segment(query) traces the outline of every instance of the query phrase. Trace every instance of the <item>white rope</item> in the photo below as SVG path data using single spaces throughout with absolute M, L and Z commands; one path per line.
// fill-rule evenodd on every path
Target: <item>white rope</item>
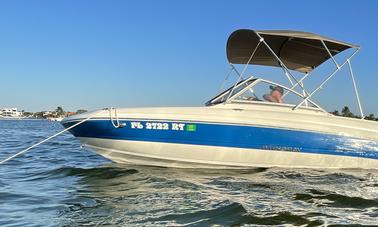
M 125 124 L 124 123 L 120 123 L 118 117 L 117 113 L 117 109 L 115 108 L 109 108 L 110 122 L 111 120 L 112 125 L 116 128 L 121 128 L 125 126 Z M 115 114 L 115 118 L 116 124 L 115 124 L 113 119 L 112 116 L 112 109 L 114 109 Z
M 95 116 L 109 109 L 104 109 L 94 113 L 86 118 L 75 124 L 53 135 L 31 146 L 9 157 L 1 161 L 0 160 L 0 165 L 24 153 L 25 153 L 35 147 L 65 132 L 85 122 L 89 120 Z

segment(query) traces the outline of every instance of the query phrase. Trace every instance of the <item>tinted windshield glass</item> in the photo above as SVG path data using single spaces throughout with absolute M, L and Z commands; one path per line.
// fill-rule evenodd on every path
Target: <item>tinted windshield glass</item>
M 238 93 L 252 83 L 252 81 L 247 81 L 245 82 L 240 84 L 235 87 L 232 91 L 231 97 L 232 96 Z
M 236 94 L 255 81 L 255 79 L 251 79 L 247 80 L 244 80 L 239 82 L 235 87 L 235 89 L 233 85 L 219 95 L 214 98 L 205 104 L 208 105 L 215 104 L 224 102 L 228 98 L 231 91 L 232 91 L 232 95 L 230 97 Z

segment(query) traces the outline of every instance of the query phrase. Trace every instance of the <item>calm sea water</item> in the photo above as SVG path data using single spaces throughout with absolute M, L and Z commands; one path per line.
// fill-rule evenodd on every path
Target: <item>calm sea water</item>
M 378 171 L 356 170 L 325 170 L 261 168 L 250 170 L 227 171 L 215 170 L 195 170 L 134 166 L 121 166 L 111 162 L 81 147 L 78 141 L 71 135 L 67 133 L 5 164 L 0 166 L 0 226 L 157 226 L 161 225 L 174 226 L 241 226 L 272 225 L 305 226 L 332 225 L 378 225 Z M 59 123 L 43 121 L 0 121 L 0 158 L 2 159 L 31 145 L 63 129 Z

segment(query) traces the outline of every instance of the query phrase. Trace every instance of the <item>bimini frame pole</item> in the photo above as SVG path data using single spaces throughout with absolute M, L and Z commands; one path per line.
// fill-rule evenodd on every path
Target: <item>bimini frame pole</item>
M 307 96 L 307 94 L 304 90 L 302 91 L 303 97 L 305 97 Z M 305 106 L 308 107 L 308 102 L 306 99 L 305 104 Z M 304 86 L 303 82 L 302 81 L 300 82 L 302 86 Z M 306 75 L 307 75 L 307 74 L 306 73 Z
M 302 89 L 303 90 L 307 93 L 307 92 L 304 87 L 303 87 L 301 83 L 299 83 L 297 79 L 292 75 L 290 71 L 282 61 L 271 48 L 264 39 L 258 32 L 254 31 L 256 35 L 260 38 L 260 41 L 262 41 L 268 49 L 277 60 L 286 73 L 285 74 L 288 78 L 291 83 L 291 85 L 294 85 L 289 77 L 290 76 Z
M 240 73 L 232 63 L 229 63 L 230 67 L 230 70 L 222 84 L 218 92 L 219 94 L 222 91 L 225 85 L 226 81 L 228 81 L 229 78 L 233 71 L 238 75 L 236 75 L 240 81 L 240 79 L 244 80 L 243 76 Z
M 243 77 L 240 73 L 232 63 L 230 63 L 231 68 L 232 66 L 233 71 L 235 71 L 238 76 L 242 79 L 243 79 Z
M 333 61 L 336 67 L 337 68 L 339 69 L 340 67 L 336 60 L 331 53 L 329 49 L 325 43 L 324 40 L 320 40 L 322 44 L 326 50 L 330 57 Z M 304 80 L 311 74 L 308 72 L 301 78 L 300 78 L 298 82 L 291 87 L 291 89 L 295 89 L 296 86 L 298 86 L 298 84 L 301 84 L 304 88 L 303 81 Z M 302 90 L 304 96 L 308 95 L 308 93 L 304 90 Z M 287 93 L 282 96 L 285 97 Z M 305 102 L 307 107 L 307 100 Z
M 281 65 L 281 67 L 285 75 L 289 81 L 292 86 L 294 86 L 294 84 L 291 79 L 288 73 L 285 68 Z
M 221 85 L 219 90 L 218 93 L 220 93 L 223 89 L 231 74 L 235 69 L 235 68 L 230 62 L 229 66 L 230 64 L 230 69 L 228 74 L 226 76 L 224 80 Z
M 337 62 L 334 57 L 331 53 L 329 49 L 325 43 L 324 40 L 320 40 L 322 44 L 326 50 L 330 57 L 333 61 L 337 68 L 340 68 L 340 66 Z
M 336 60 L 331 53 L 329 49 L 323 40 L 320 40 L 323 46 L 326 50 L 330 57 L 333 61 L 336 67 L 337 68 L 339 69 L 340 67 Z M 299 85 L 297 84 L 302 84 L 303 87 L 303 80 L 307 78 L 310 74 L 311 73 L 306 73 L 298 82 L 291 87 L 291 89 L 293 89 L 297 86 Z M 306 93 L 303 89 L 303 93 L 304 93 L 308 94 Z M 284 97 L 286 95 L 285 93 Z M 307 104 L 307 101 L 306 102 Z
M 303 83 L 303 80 L 307 78 L 310 74 L 311 73 L 306 73 L 303 77 L 299 79 L 299 81 L 294 84 L 291 88 L 293 91 L 298 85 L 299 82 L 300 84 L 301 82 L 302 86 L 304 86 Z M 288 93 L 290 92 L 286 92 L 283 96 L 283 99 Z M 307 92 L 303 90 L 302 91 L 304 94 L 305 92 L 307 96 Z
M 361 116 L 362 120 L 364 117 L 363 111 L 362 109 L 360 100 L 358 91 L 355 81 L 353 72 L 350 60 L 348 58 L 347 62 L 349 67 L 350 75 L 352 79 L 353 84 L 356 96 L 357 101 L 358 103 L 359 109 Z
M 263 40 L 262 37 L 259 42 L 256 46 L 247 62 L 243 70 L 240 74 L 238 72 L 239 77 L 237 81 L 231 90 L 225 102 L 224 101 L 224 105 L 230 97 L 234 90 L 236 86 L 240 81 L 243 77 L 243 75 L 252 59 L 258 48 Z M 232 67 L 234 68 L 233 64 Z M 235 70 L 237 73 L 236 69 Z
M 345 65 L 348 61 L 349 60 L 359 51 L 359 48 L 357 48 L 350 57 L 346 58 L 348 59 L 346 60 L 328 77 L 313 91 L 307 96 L 298 104 L 292 109 L 294 110 L 298 109 L 301 105 L 314 95 L 316 92 L 322 88 L 324 84 L 325 84 Z

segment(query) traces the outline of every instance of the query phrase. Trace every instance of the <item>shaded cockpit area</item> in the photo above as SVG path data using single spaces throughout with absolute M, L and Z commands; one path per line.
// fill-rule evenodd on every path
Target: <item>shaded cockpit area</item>
M 278 104 L 295 106 L 295 104 L 304 99 L 303 95 L 289 88 L 279 84 L 272 81 L 267 80 L 259 78 L 250 77 L 250 78 L 241 81 L 234 86 L 229 87 L 223 91 L 205 104 L 208 106 L 216 105 L 221 103 L 225 104 L 229 103 L 250 104 L 263 103 Z M 311 100 L 309 100 L 305 103 L 304 107 L 317 108 L 321 110 L 321 107 Z M 280 94 L 282 98 L 282 103 L 272 99 L 267 98 L 273 94 L 276 93 Z
M 322 108 L 312 100 L 313 96 L 321 90 L 345 65 L 349 65 L 349 70 L 361 116 L 363 118 L 363 113 L 350 61 L 360 48 L 359 46 L 316 34 L 307 32 L 286 30 L 259 30 L 241 29 L 233 32 L 228 38 L 226 50 L 227 54 L 227 58 L 231 67 L 230 75 L 233 71 L 238 78 L 235 84 L 222 92 L 205 105 L 211 105 L 233 103 L 253 103 L 260 102 L 278 105 L 291 105 L 293 110 L 300 108 L 315 108 L 326 113 L 328 112 Z M 278 67 L 283 68 L 283 73 L 289 82 L 286 86 L 269 80 L 252 77 L 245 79 L 246 68 L 251 65 Z M 304 86 L 304 81 L 311 76 L 312 71 L 319 66 L 331 59 L 336 68 L 317 85 L 311 90 Z M 340 62 L 335 59 L 335 56 L 348 49 L 352 49 L 352 53 Z M 240 72 L 234 65 L 243 65 L 243 69 Z M 302 75 L 294 77 L 294 72 Z

